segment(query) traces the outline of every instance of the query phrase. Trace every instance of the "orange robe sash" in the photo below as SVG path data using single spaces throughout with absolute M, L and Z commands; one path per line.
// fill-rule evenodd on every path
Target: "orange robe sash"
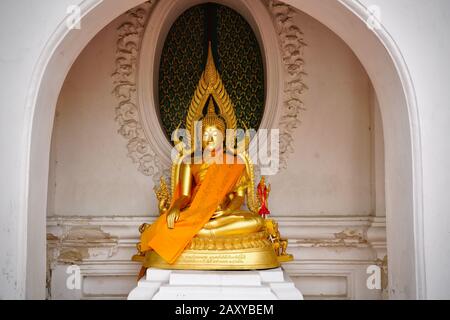
M 208 222 L 223 199 L 232 189 L 237 182 L 245 168 L 245 164 L 212 164 L 208 169 L 206 175 L 189 207 L 180 213 L 180 216 L 173 229 L 168 229 L 166 219 L 167 213 L 163 214 L 147 229 L 141 234 L 141 248 L 144 252 L 152 249 L 158 253 L 166 262 L 170 264 L 174 263 L 184 250 L 191 240 L 198 232 Z M 178 196 L 178 185 L 172 202 L 173 203 Z

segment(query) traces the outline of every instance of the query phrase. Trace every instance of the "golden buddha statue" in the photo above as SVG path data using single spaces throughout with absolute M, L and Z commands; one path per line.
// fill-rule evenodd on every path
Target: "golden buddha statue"
M 194 138 L 194 121 L 201 121 L 202 161 L 192 161 L 195 157 L 193 149 L 188 150 L 182 149 L 172 166 L 171 192 L 162 177 L 160 186 L 156 193 L 159 203 L 160 215 L 153 224 L 143 224 L 140 228 L 141 240 L 138 246 L 139 253 L 132 258 L 142 262 L 144 268 L 152 267 L 176 269 L 208 269 L 212 270 L 235 269 L 245 270 L 274 268 L 280 266 L 280 262 L 291 261 L 293 257 L 286 253 L 287 240 L 281 238 L 275 221 L 261 217 L 258 213 L 261 206 L 255 194 L 253 166 L 248 155 L 245 151 L 238 152 L 224 147 L 224 140 L 226 129 L 236 129 L 236 119 L 233 106 L 216 69 L 209 44 L 207 62 L 189 108 L 186 124 L 187 129 Z M 242 210 L 245 202 L 249 210 Z M 206 106 L 207 112 L 203 116 L 203 110 Z M 217 105 L 219 115 L 215 110 Z

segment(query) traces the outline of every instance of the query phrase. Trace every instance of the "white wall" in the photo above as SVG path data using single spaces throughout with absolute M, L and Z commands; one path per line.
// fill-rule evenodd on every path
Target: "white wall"
M 449 106 L 450 96 L 450 63 L 448 59 L 450 52 L 449 22 L 450 2 L 446 0 L 415 1 L 407 0 L 361 0 L 364 5 L 378 5 L 381 10 L 381 22 L 387 29 L 400 47 L 414 83 L 419 107 L 422 145 L 424 208 L 426 279 L 428 298 L 450 298 L 450 290 L 450 217 L 449 213 L 450 203 L 449 191 L 450 179 L 450 145 L 449 141 L 450 131 L 450 110 Z
M 308 110 L 303 113 L 303 118 L 294 138 L 294 153 L 290 155 L 287 170 L 269 179 L 272 184 L 271 207 L 275 215 L 367 215 L 373 212 L 371 188 L 372 184 L 371 159 L 373 146 L 370 129 L 371 123 L 371 87 L 369 78 L 361 65 L 348 46 L 332 32 L 314 19 L 300 12 L 295 23 L 303 30 L 308 47 L 305 51 L 306 72 L 305 82 L 309 87 L 304 96 L 304 103 Z M 112 86 L 111 75 L 114 69 L 116 30 L 122 21 L 119 17 L 93 39 L 76 60 L 66 79 L 58 101 L 53 136 L 53 157 L 50 169 L 51 187 L 48 200 L 55 202 L 49 206 L 49 215 L 141 215 L 156 215 L 152 178 L 141 175 L 126 154 L 126 142 L 117 132 L 118 126 L 114 119 L 114 99 L 111 94 Z
M 294 135 L 294 153 L 289 156 L 288 169 L 269 179 L 272 183 L 272 191 L 269 204 L 277 215 L 367 215 L 373 212 L 371 204 L 371 161 L 372 148 L 370 128 L 371 118 L 370 111 L 371 87 L 369 78 L 358 60 L 347 45 L 331 31 L 307 15 L 299 12 L 296 18 L 296 23 L 304 33 L 307 46 L 305 50 L 305 68 L 307 75 L 304 80 L 309 89 L 304 92 L 304 103 L 307 110 L 302 113 L 301 122 Z
M 378 100 L 375 93 L 372 88 L 371 105 L 371 117 L 372 149 L 372 206 L 375 216 L 386 216 L 385 186 L 385 167 L 384 142 L 383 125 Z
M 56 1 L 23 1 L 5 0 L 0 2 L 0 39 L 2 44 L 0 48 L 0 146 L 1 150 L 0 163 L 1 172 L 0 187 L 0 280 L 0 299 L 24 296 L 25 292 L 25 284 L 23 278 L 25 271 L 25 266 L 19 256 L 23 254 L 24 243 L 20 236 L 26 232 L 26 221 L 22 219 L 20 213 L 26 210 L 27 192 L 26 188 L 27 164 L 28 151 L 25 140 L 29 130 L 26 125 L 30 120 L 32 106 L 25 104 L 31 93 L 29 89 L 32 82 L 32 73 L 37 68 L 36 64 L 45 44 L 57 26 L 66 15 L 66 10 L 69 5 L 81 2 L 69 0 Z
M 49 215 L 129 215 L 156 215 L 156 208 L 152 178 L 139 173 L 135 166 L 127 156 L 127 142 L 118 132 L 119 126 L 115 120 L 115 109 L 117 102 L 112 94 L 113 88 L 111 76 L 115 68 L 117 29 L 124 19 L 118 18 L 101 31 L 82 52 L 73 65 L 64 83 L 57 105 L 52 142 L 52 157 L 50 166 Z

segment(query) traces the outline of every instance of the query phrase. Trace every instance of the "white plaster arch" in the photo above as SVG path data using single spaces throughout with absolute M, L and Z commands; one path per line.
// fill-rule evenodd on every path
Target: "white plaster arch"
M 312 16 L 338 34 L 354 51 L 368 72 L 379 98 L 385 136 L 386 160 L 386 203 L 390 293 L 393 298 L 426 298 L 422 210 L 422 173 L 419 119 L 414 88 L 405 63 L 394 41 L 383 28 L 373 32 L 367 29 L 364 22 L 370 16 L 365 7 L 355 0 L 284 0 L 290 5 Z M 91 39 L 105 26 L 120 14 L 144 1 L 141 0 L 126 0 L 116 1 L 86 0 L 81 2 L 82 30 L 68 30 L 63 20 L 47 43 L 36 65 L 27 100 L 27 120 L 25 138 L 27 147 L 23 170 L 27 173 L 22 185 L 23 207 L 18 213 L 21 231 L 18 235 L 19 250 L 18 255 L 19 276 L 17 297 L 36 298 L 45 298 L 46 243 L 45 239 L 47 194 L 50 146 L 56 102 L 65 77 L 75 59 Z
M 323 0 L 319 1 L 301 0 L 285 0 L 284 2 L 312 16 L 328 27 L 345 41 L 357 56 L 366 70 L 373 85 L 380 104 L 385 142 L 385 180 L 388 253 L 389 283 L 389 293 L 392 297 L 405 298 L 426 298 L 426 276 L 424 252 L 422 166 L 419 117 L 414 87 L 404 59 L 396 43 L 380 22 L 380 28 L 368 29 L 367 24 L 373 17 L 365 6 L 358 0 Z
M 275 128 L 280 116 L 280 108 L 276 107 L 282 105 L 283 73 L 282 59 L 278 47 L 278 37 L 273 26 L 272 18 L 262 2 L 253 0 L 187 0 L 183 1 L 173 0 L 164 0 L 157 3 L 153 9 L 141 43 L 137 85 L 139 110 L 143 124 L 142 124 L 148 140 L 153 149 L 158 155 L 163 164 L 168 168 L 171 162 L 170 157 L 171 145 L 167 140 L 158 119 L 158 103 L 157 99 L 160 58 L 167 35 L 175 20 L 186 10 L 196 5 L 208 2 L 216 2 L 231 8 L 243 16 L 252 28 L 261 48 L 265 73 L 265 89 L 266 93 L 263 119 L 260 128 Z M 153 73 L 153 77 L 147 76 Z

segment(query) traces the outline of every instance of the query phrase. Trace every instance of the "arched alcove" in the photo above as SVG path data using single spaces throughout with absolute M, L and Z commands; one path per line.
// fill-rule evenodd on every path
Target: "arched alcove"
M 241 15 L 229 7 L 216 3 L 207 3 L 194 6 L 184 11 L 175 21 L 166 37 L 161 55 L 159 69 L 153 68 L 155 74 L 158 74 L 158 91 L 153 94 L 158 110 L 159 120 L 168 140 L 171 142 L 171 134 L 181 123 L 181 127 L 185 127 L 185 119 L 187 115 L 187 107 L 190 103 L 192 96 L 205 65 L 208 42 L 210 40 L 216 67 L 223 80 L 231 99 L 234 103 L 237 118 L 242 119 L 248 128 L 258 128 L 264 113 L 265 88 L 264 81 L 265 77 L 261 49 L 252 28 Z
M 170 164 L 170 144 L 161 130 L 155 130 L 151 128 L 159 128 L 158 111 L 159 107 L 154 98 L 153 93 L 158 92 L 159 72 L 160 61 L 164 43 L 167 35 L 172 25 L 181 14 L 192 7 L 210 2 L 217 3 L 228 7 L 242 16 L 252 29 L 260 47 L 265 76 L 265 87 L 264 112 L 260 124 L 260 128 L 274 128 L 278 123 L 281 112 L 277 107 L 283 103 L 282 82 L 283 84 L 282 60 L 278 47 L 278 37 L 272 25 L 271 18 L 262 1 L 242 0 L 223 0 L 219 1 L 197 0 L 188 0 L 186 1 L 161 1 L 157 3 L 152 11 L 152 17 L 145 29 L 142 40 L 139 57 L 138 83 L 137 88 L 139 109 L 144 131 L 150 145 L 165 166 Z
M 419 127 L 414 92 L 406 67 L 393 41 L 384 29 L 369 30 L 365 23 L 368 16 L 367 10 L 358 3 L 351 1 L 337 1 L 291 0 L 286 2 L 322 22 L 342 38 L 351 47 L 366 69 L 371 79 L 378 98 L 382 115 L 385 144 L 386 170 L 386 207 L 387 221 L 390 293 L 391 297 L 408 298 L 425 297 L 421 198 L 421 173 Z M 27 139 L 29 155 L 28 162 L 29 171 L 26 181 L 28 188 L 24 193 L 27 197 L 27 206 L 19 218 L 23 231 L 20 243 L 19 263 L 22 274 L 26 275 L 19 287 L 24 288 L 23 295 L 29 298 L 45 298 L 45 228 L 49 159 L 52 127 L 56 103 L 63 81 L 76 57 L 98 31 L 121 13 L 139 4 L 140 0 L 127 0 L 118 2 L 83 1 L 82 14 L 83 29 L 79 30 L 68 30 L 64 23 L 57 29 L 43 51 L 34 75 L 34 80 L 30 90 L 28 105 L 32 106 L 30 110 Z

